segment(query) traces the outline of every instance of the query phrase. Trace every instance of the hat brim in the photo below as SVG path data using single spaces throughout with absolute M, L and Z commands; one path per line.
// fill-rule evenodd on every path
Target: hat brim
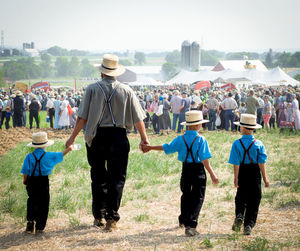
M 181 123 L 181 125 L 191 126 L 192 125 L 196 125 L 200 124 L 207 123 L 210 121 L 208 120 L 200 120 L 202 121 L 192 123 L 186 122 L 186 121 Z
M 232 122 L 236 125 L 241 126 L 246 128 L 255 129 L 260 129 L 263 127 L 261 125 L 257 124 L 255 126 L 253 125 L 254 126 L 249 126 L 241 125 L 240 122 Z
M 126 70 L 123 65 L 118 64 L 118 65 L 117 69 L 113 70 L 110 70 L 102 67 L 102 65 L 100 65 L 98 69 L 99 69 L 99 71 L 108 76 L 113 76 L 111 77 L 118 76 L 122 75 L 125 71 Z
M 40 145 L 36 145 L 31 142 L 32 143 L 27 144 L 27 147 L 39 148 L 44 147 L 50 146 L 54 144 L 54 141 L 52 140 L 48 140 L 48 142 L 44 144 Z

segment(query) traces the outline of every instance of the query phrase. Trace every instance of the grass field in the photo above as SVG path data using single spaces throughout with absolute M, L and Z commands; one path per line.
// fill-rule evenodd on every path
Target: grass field
M 143 155 L 138 149 L 139 137 L 133 134 L 129 135 L 131 150 L 128 167 L 128 173 L 120 211 L 121 219 L 119 223 L 119 231 L 112 233 L 104 233 L 92 226 L 93 219 L 91 211 L 91 195 L 89 171 L 85 148 L 72 152 L 66 156 L 63 162 L 55 167 L 53 173 L 50 177 L 50 185 L 51 195 L 49 217 L 45 234 L 41 237 L 30 236 L 23 234 L 25 224 L 27 195 L 20 172 L 24 158 L 32 150 L 25 145 L 29 142 L 22 142 L 4 156 L 0 157 L 0 249 L 84 249 L 129 250 L 198 250 L 203 249 L 226 250 L 300 250 L 300 209 L 300 134 L 287 132 L 279 135 L 278 130 L 268 133 L 262 130 L 255 134 L 256 138 L 262 140 L 266 147 L 269 159 L 267 165 L 267 171 L 271 184 L 270 188 L 263 188 L 263 197 L 258 218 L 258 222 L 251 236 L 247 237 L 231 231 L 231 225 L 234 218 L 234 202 L 235 190 L 233 186 L 233 174 L 232 167 L 227 163 L 232 142 L 240 137 L 238 133 L 218 132 L 201 132 L 207 139 L 213 156 L 211 163 L 219 179 L 219 186 L 214 186 L 208 177 L 206 197 L 200 216 L 198 229 L 201 235 L 193 238 L 186 238 L 182 229 L 177 228 L 177 219 L 180 209 L 179 204 L 181 195 L 179 185 L 181 166 L 175 154 L 168 156 L 161 152 L 152 152 Z M 149 133 L 150 142 L 154 145 L 170 141 L 177 135 L 156 136 Z M 64 140 L 59 139 L 46 151 L 62 151 L 64 147 Z M 84 146 L 82 135 L 76 141 Z M 13 128 L 10 133 L 15 133 Z

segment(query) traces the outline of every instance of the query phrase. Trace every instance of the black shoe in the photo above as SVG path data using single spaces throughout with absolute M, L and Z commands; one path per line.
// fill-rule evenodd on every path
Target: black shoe
M 243 218 L 241 216 L 237 216 L 234 221 L 234 222 L 232 226 L 232 230 L 238 232 L 240 231 L 241 226 L 243 222 Z
M 34 231 L 34 222 L 32 221 L 28 221 L 27 223 L 26 230 L 24 230 L 28 233 L 33 233 Z
M 244 229 L 244 235 L 250 235 L 252 230 L 251 226 L 247 225 L 249 226 L 245 226 Z
M 99 218 L 101 219 L 94 219 L 94 226 L 100 227 L 100 228 L 105 226 L 106 224 L 106 222 L 104 218 Z

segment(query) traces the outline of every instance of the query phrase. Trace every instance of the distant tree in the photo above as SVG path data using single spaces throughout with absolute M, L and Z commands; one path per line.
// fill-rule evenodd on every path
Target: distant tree
M 81 66 L 80 64 L 81 71 L 80 75 L 83 77 L 92 77 L 97 75 L 98 74 L 98 70 L 92 65 L 90 64 L 88 59 L 83 59 L 81 62 Z
M 119 62 L 121 65 L 127 66 L 131 66 L 132 64 L 130 60 L 126 59 L 120 59 Z
M 213 66 L 217 64 L 219 60 L 216 56 L 212 55 L 207 51 L 203 50 L 201 50 L 201 65 L 206 66 Z
M 225 52 L 214 50 L 206 50 L 207 53 L 215 58 L 216 58 L 219 60 L 225 59 L 224 58 L 226 54 Z M 201 54 L 202 52 L 204 50 L 201 50 Z
M 272 68 L 273 66 L 273 56 L 272 49 L 269 49 L 269 51 L 266 56 L 265 60 L 265 64 L 268 68 Z
M 294 80 L 295 79 L 299 81 L 300 81 L 300 74 L 298 74 L 294 76 Z
M 79 76 L 80 73 L 79 60 L 77 57 L 73 56 L 71 59 L 71 60 L 69 64 L 69 75 L 73 77 Z
M 279 53 L 277 56 L 277 61 L 276 65 L 282 67 L 289 67 L 291 58 L 291 53 L 290 53 L 282 52 L 284 53 Z
M 300 62 L 300 52 L 298 52 L 300 51 L 296 52 L 291 56 L 294 58 L 296 58 L 300 65 Z M 300 66 L 299 64 L 298 67 L 300 67 Z
M 54 46 L 48 49 L 47 50 L 48 53 L 54 56 L 68 56 L 69 54 L 68 50 L 60 47 L 58 46 Z
M 67 59 L 63 57 L 58 57 L 56 60 L 55 64 L 56 76 L 60 77 L 64 76 L 68 76 L 69 74 L 69 63 Z
M 168 80 L 175 76 L 177 72 L 177 65 L 172 63 L 167 63 L 169 62 L 162 64 L 162 72 L 166 79 Z
M 180 65 L 181 61 L 181 55 L 180 51 L 176 50 L 175 50 L 171 52 L 170 52 L 165 56 L 165 60 L 169 63 L 175 64 L 176 65 Z
M 20 56 L 21 54 L 19 50 L 17 49 L 13 49 L 12 51 L 12 55 L 15 56 Z
M 0 87 L 5 87 L 6 86 L 5 83 L 4 77 L 4 73 L 3 69 L 0 69 Z
M 69 56 L 84 56 L 88 55 L 88 52 L 87 51 L 79 50 L 73 49 L 75 50 L 70 50 L 69 54 L 71 55 Z
M 136 52 L 134 57 L 135 59 L 135 63 L 139 64 L 140 65 L 145 64 L 146 62 L 146 57 L 145 53 L 141 52 Z
M 42 69 L 42 76 L 44 77 L 48 77 L 52 75 L 52 74 L 51 57 L 46 53 L 42 53 L 41 56 L 41 61 L 40 66 Z

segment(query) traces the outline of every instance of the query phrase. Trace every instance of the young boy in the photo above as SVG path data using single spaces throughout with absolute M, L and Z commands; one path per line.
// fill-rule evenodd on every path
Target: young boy
M 188 126 L 188 129 L 184 135 L 176 137 L 171 143 L 157 146 L 143 146 L 145 151 L 156 150 L 163 151 L 167 154 L 178 152 L 178 160 L 184 163 L 183 165 L 180 183 L 180 187 L 182 192 L 181 201 L 181 213 L 179 217 L 179 223 L 180 227 L 185 227 L 185 232 L 186 236 L 193 236 L 199 234 L 196 230 L 198 218 L 205 196 L 206 184 L 206 173 L 204 168 L 208 171 L 214 184 L 218 184 L 218 180 L 211 167 L 208 159 L 211 158 L 211 155 L 208 144 L 204 136 L 200 136 L 198 132 L 201 128 L 203 123 L 209 122 L 209 120 L 203 120 L 203 116 L 201 111 L 194 110 L 185 113 L 186 121 L 180 124 Z
M 50 175 L 55 165 L 63 161 L 63 157 L 70 151 L 72 150 L 72 147 L 67 148 L 62 152 L 45 152 L 44 148 L 51 145 L 55 142 L 48 140 L 46 132 L 37 132 L 32 135 L 32 143 L 30 143 L 26 146 L 36 148 L 33 152 L 27 155 L 24 161 L 21 172 L 23 175 L 23 183 L 26 187 L 28 196 L 27 205 L 27 226 L 25 231 L 28 233 L 34 233 L 34 221 L 35 223 L 35 230 L 37 234 L 42 233 L 46 225 L 48 215 L 50 195 L 49 192 L 49 182 L 48 175 Z
M 235 231 L 240 231 L 240 228 L 244 220 L 244 234 L 249 236 L 256 222 L 259 206 L 261 199 L 261 174 L 265 183 L 265 187 L 269 187 L 269 182 L 266 175 L 265 164 L 267 160 L 267 156 L 265 148 L 262 142 L 255 139 L 253 135 L 254 129 L 259 129 L 263 127 L 256 123 L 256 116 L 251 114 L 241 114 L 240 122 L 233 122 L 241 128 L 242 138 L 234 141 L 231 151 L 229 161 L 234 167 L 234 185 L 237 189 L 237 193 L 235 199 L 235 219 L 232 228 Z

